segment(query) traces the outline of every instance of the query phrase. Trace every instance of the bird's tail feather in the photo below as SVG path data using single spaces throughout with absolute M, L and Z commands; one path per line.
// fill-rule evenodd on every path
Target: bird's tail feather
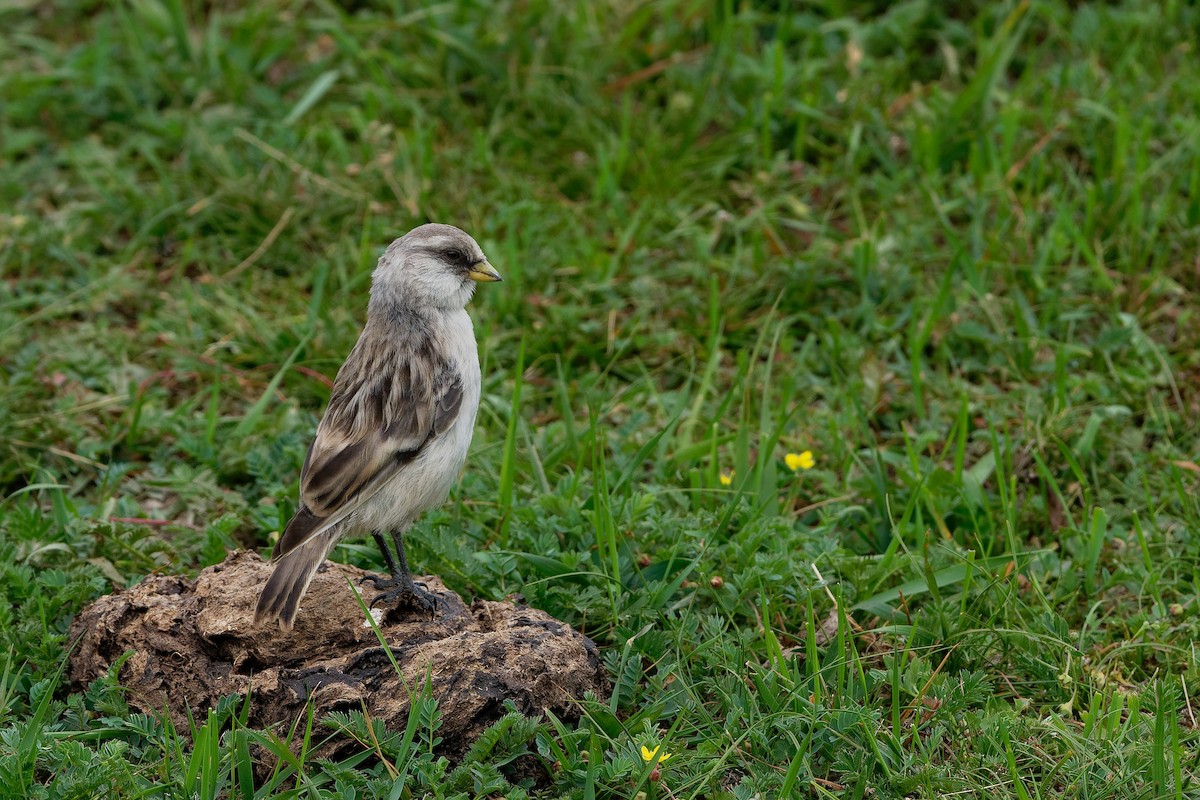
M 324 561 L 338 540 L 337 531 L 327 531 L 310 539 L 301 546 L 291 550 L 274 561 L 273 571 L 262 590 L 255 612 L 255 622 L 258 623 L 277 618 L 283 631 L 292 629 L 301 601 L 318 568 Z

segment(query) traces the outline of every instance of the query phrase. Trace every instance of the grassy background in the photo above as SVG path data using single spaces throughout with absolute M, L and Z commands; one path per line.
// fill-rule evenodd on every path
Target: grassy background
M 0 786 L 5 797 L 498 797 L 1081 797 L 1186 797 L 1197 793 L 1197 693 L 1200 357 L 1196 294 L 1200 291 L 1200 12 L 1193 3 L 743 2 L 265 2 L 14 2 L 0 5 L 0 558 Z M 271 734 L 246 729 L 234 699 L 184 732 L 128 711 L 114 679 L 70 695 L 60 681 L 69 619 L 86 601 L 155 572 L 195 572 L 237 546 L 264 549 L 294 509 L 297 472 L 335 372 L 362 323 L 371 267 L 386 242 L 429 218 L 472 231 L 507 279 L 474 302 L 485 390 L 470 464 L 447 507 L 424 518 L 408 541 L 416 571 L 437 573 L 462 594 L 498 598 L 515 591 L 597 639 L 616 689 L 612 699 L 585 699 L 579 725 L 508 718 L 457 768 L 438 759 L 435 708 L 343 764 L 282 756 L 270 782 L 252 784 L 251 748 L 283 751 Z M 370 741 L 361 717 L 313 723 L 312 742 L 343 727 Z M 334 558 L 380 567 L 370 542 L 351 542 Z M 540 783 L 522 785 L 510 759 L 531 752 Z M 816 466 L 792 473 L 783 456 L 809 449 Z M 673 753 L 653 777 L 641 746 Z

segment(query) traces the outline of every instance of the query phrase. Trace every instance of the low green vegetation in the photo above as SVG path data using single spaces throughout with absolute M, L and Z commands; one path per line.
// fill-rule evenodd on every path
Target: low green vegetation
M 1198 788 L 1200 380 L 1200 10 L 1192 3 L 740 2 L 230 2 L 19 0 L 0 7 L 0 797 L 551 798 L 1189 798 Z M 289 754 L 274 733 L 247 729 L 242 699 L 198 715 L 190 731 L 130 711 L 115 676 L 73 693 L 64 678 L 70 618 L 90 600 L 154 573 L 195 573 L 239 546 L 264 550 L 294 509 L 299 468 L 334 375 L 363 321 L 371 266 L 387 242 L 426 219 L 454 223 L 474 234 L 506 279 L 473 303 L 486 385 L 471 460 L 450 504 L 420 521 L 408 544 L 416 571 L 439 574 L 460 594 L 498 599 L 514 591 L 597 640 L 614 688 L 611 698 L 581 698 L 579 722 L 509 715 L 457 765 L 439 757 L 436 704 L 421 702 L 408 730 L 387 731 L 359 716 L 295 722 L 312 745 L 342 729 L 374 744 L 344 763 Z M 334 559 L 381 568 L 370 540 L 342 545 Z M 255 757 L 276 765 L 270 781 L 253 780 Z

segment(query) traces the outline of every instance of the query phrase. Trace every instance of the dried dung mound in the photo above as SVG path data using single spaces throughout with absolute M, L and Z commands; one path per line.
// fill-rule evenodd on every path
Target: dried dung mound
M 579 716 L 574 701 L 590 691 L 603 695 L 608 688 L 594 642 L 543 612 L 519 604 L 476 600 L 468 607 L 436 577 L 419 578 L 440 601 L 436 612 L 390 612 L 379 625 L 401 670 L 398 674 L 346 582 L 358 582 L 366 573 L 355 567 L 327 563 L 312 581 L 293 631 L 280 631 L 275 624 L 253 625 L 254 602 L 271 568 L 254 552 L 237 551 L 193 580 L 177 576 L 150 577 L 133 588 L 100 598 L 78 615 L 72 626 L 72 639 L 79 639 L 70 661 L 70 679 L 78 687 L 99 677 L 126 652 L 133 652 L 120 668 L 119 678 L 132 708 L 152 714 L 168 709 L 179 729 L 187 730 L 187 714 L 208 709 L 225 695 L 253 693 L 250 724 L 286 732 L 311 698 L 318 713 L 363 709 L 395 730 L 404 728 L 411 691 L 419 691 L 428 675 L 433 696 L 438 699 L 443 723 L 439 733 L 450 758 L 462 753 L 479 734 L 502 715 L 506 698 L 530 716 L 547 710 L 569 719 Z M 333 745 L 320 755 L 334 755 L 340 747 Z M 374 591 L 368 583 L 362 593 L 369 600 Z

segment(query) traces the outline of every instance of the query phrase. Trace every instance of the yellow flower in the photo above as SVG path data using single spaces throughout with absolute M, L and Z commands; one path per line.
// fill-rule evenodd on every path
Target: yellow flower
M 734 474 L 733 470 L 728 472 L 721 472 L 719 476 L 719 480 L 722 486 L 729 486 L 733 483 Z
M 668 753 L 664 753 L 659 757 L 660 746 L 657 746 L 652 750 L 643 745 L 641 748 L 641 754 L 644 761 L 647 762 L 663 763 L 671 758 L 673 754 Z
M 812 451 L 807 450 L 800 453 L 787 453 L 785 457 L 786 466 L 793 472 L 803 469 L 808 470 L 814 467 L 815 463 L 815 458 Z

